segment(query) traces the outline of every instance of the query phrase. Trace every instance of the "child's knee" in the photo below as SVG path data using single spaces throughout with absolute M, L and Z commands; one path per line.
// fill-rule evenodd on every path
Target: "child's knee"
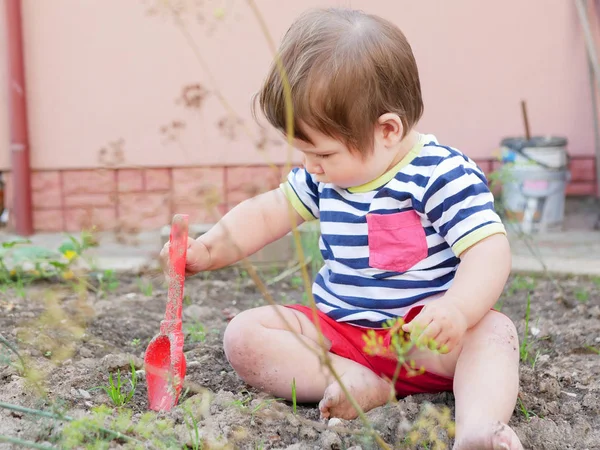
M 509 351 L 518 353 L 519 344 L 518 335 L 515 325 L 510 318 L 500 312 L 494 311 L 489 311 L 475 328 L 478 338 L 484 337 L 488 342 L 502 347 Z
M 237 371 L 242 370 L 256 359 L 253 354 L 257 344 L 253 338 L 256 334 L 256 328 L 261 326 L 254 316 L 255 314 L 253 310 L 247 310 L 236 315 L 229 323 L 225 331 L 223 339 L 223 346 L 225 354 L 232 367 Z

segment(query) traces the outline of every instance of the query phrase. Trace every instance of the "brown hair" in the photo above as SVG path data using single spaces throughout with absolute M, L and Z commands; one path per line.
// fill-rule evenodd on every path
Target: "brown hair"
M 278 53 L 290 86 L 294 118 L 294 137 L 313 144 L 299 123 L 317 130 L 326 135 L 341 140 L 351 149 L 365 154 L 371 151 L 373 144 L 373 128 L 379 116 L 388 112 L 397 113 L 401 119 L 405 135 L 418 121 L 424 112 L 418 70 L 412 50 L 403 33 L 392 23 L 379 17 L 354 10 L 337 8 L 311 10 L 300 16 L 291 26 L 283 38 Z M 286 127 L 285 95 L 280 70 L 274 61 L 262 88 L 257 94 L 262 112 L 274 127 L 285 133 Z

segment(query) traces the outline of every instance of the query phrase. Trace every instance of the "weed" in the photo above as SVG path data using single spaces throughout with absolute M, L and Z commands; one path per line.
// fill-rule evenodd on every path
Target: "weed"
M 115 406 L 120 407 L 127 403 L 132 399 L 136 389 L 137 383 L 136 369 L 132 361 L 131 364 L 131 368 L 130 389 L 128 393 L 123 392 L 123 383 L 121 379 L 121 375 L 120 370 L 117 370 L 116 383 L 113 378 L 113 373 L 109 374 L 109 382 L 108 386 L 104 386 L 93 388 L 94 389 L 103 389 L 112 401 Z
M 133 419 L 133 411 L 125 408 L 119 409 L 116 413 L 106 406 L 102 405 L 92 409 L 92 414 L 76 419 L 69 418 L 69 422 L 63 429 L 59 437 L 59 448 L 70 449 L 82 448 L 95 449 L 113 448 L 111 442 L 115 440 L 124 441 L 134 444 L 125 448 L 153 448 L 162 449 L 178 447 L 176 436 L 173 430 L 173 423 L 168 419 L 159 419 L 155 413 L 149 412 L 142 414 L 136 424 Z M 144 439 L 143 442 L 136 438 Z
M 584 288 L 579 288 L 573 293 L 575 294 L 575 298 L 581 303 L 585 303 L 589 301 L 590 293 Z
M 256 413 L 275 402 L 284 400 L 280 398 L 266 399 L 259 402 L 254 407 L 250 408 L 250 404 L 252 400 L 251 394 L 244 390 L 245 394 L 240 400 L 235 400 L 229 404 L 232 406 L 235 406 L 241 410 L 241 411 L 249 413 L 251 416 L 251 420 L 253 420 Z
M 207 334 L 205 326 L 201 322 L 196 322 L 185 326 L 184 329 L 186 336 L 192 343 L 197 342 L 204 342 Z
M 0 334 L 0 344 L 2 345 L 0 348 L 0 364 L 6 365 L 14 367 L 21 376 L 26 375 L 26 365 L 24 360 L 20 354 L 17 349 L 11 342 L 7 340 Z M 18 358 L 18 362 L 13 362 L 11 355 L 12 352 Z
M 494 306 L 494 309 L 500 312 L 502 310 L 505 299 L 504 297 L 501 297 L 496 303 Z
M 134 347 L 138 347 L 140 345 L 141 341 L 139 338 L 134 338 L 133 340 L 132 338 L 131 345 Z
M 198 424 L 199 423 L 189 404 L 185 404 L 184 408 L 184 421 L 187 428 L 190 434 L 190 438 L 192 446 L 192 450 L 202 450 L 204 446 L 200 436 Z
M 119 285 L 119 281 L 114 270 L 110 269 L 107 269 L 102 272 L 95 274 L 98 282 L 98 292 L 100 296 L 104 296 L 109 293 L 113 292 L 117 289 Z
M 530 358 L 530 350 L 531 343 L 529 340 L 529 329 L 530 315 L 531 295 L 527 295 L 527 300 L 525 316 L 525 327 L 523 337 L 520 346 L 520 357 L 521 361 L 525 362 L 529 362 Z
M 66 280 L 73 278 L 72 264 L 89 248 L 95 245 L 95 241 L 90 233 L 82 232 L 79 240 L 71 235 L 67 235 L 67 239 L 55 251 L 39 246 L 31 245 L 31 241 L 23 239 L 9 241 L 0 243 L 0 285 L 13 288 L 19 296 L 24 297 L 25 291 L 25 286 L 39 280 L 55 278 Z
M 524 291 L 531 292 L 535 289 L 537 285 L 537 281 L 535 278 L 521 275 L 516 275 L 510 284 L 508 288 L 508 295 L 513 296 L 515 293 Z
M 146 281 L 145 281 L 141 278 L 137 278 L 136 282 L 142 294 L 147 297 L 151 297 L 153 293 L 153 285 L 151 281 L 150 280 Z
M 525 405 L 520 396 L 518 397 L 519 409 L 520 411 L 523 415 L 527 421 L 530 421 L 532 416 L 541 417 L 534 413 L 534 412 L 527 409 Z
M 585 348 L 596 354 L 600 356 L 600 347 L 598 348 L 593 347 L 591 346 L 587 346 L 586 344 Z
M 290 279 L 290 284 L 292 288 L 297 289 L 302 287 L 304 283 L 303 284 L 303 280 L 301 276 L 295 276 Z
M 293 414 L 296 414 L 297 410 L 297 404 L 296 385 L 295 378 L 293 378 L 292 383 L 292 400 L 293 410 Z

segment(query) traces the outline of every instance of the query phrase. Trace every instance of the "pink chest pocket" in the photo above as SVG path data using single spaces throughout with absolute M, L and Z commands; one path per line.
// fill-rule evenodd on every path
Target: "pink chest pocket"
M 425 232 L 418 214 L 412 210 L 390 214 L 367 214 L 369 257 L 369 265 L 374 268 L 398 272 L 404 272 L 428 256 L 428 249 Z

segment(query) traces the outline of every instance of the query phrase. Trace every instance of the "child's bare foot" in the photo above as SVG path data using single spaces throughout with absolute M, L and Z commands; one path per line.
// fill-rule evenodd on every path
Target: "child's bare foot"
M 393 394 L 391 385 L 378 376 L 373 372 L 365 367 L 361 367 L 354 370 L 351 370 L 340 377 L 343 384 L 364 412 L 384 404 L 390 399 Z M 356 418 L 358 414 L 350 401 L 345 395 L 339 384 L 335 381 L 326 388 L 323 398 L 319 404 L 322 419 L 333 417 L 349 420 Z
M 485 426 L 480 426 L 464 431 L 464 437 L 455 443 L 454 450 L 523 450 L 523 447 L 517 435 L 508 425 L 498 422 Z

